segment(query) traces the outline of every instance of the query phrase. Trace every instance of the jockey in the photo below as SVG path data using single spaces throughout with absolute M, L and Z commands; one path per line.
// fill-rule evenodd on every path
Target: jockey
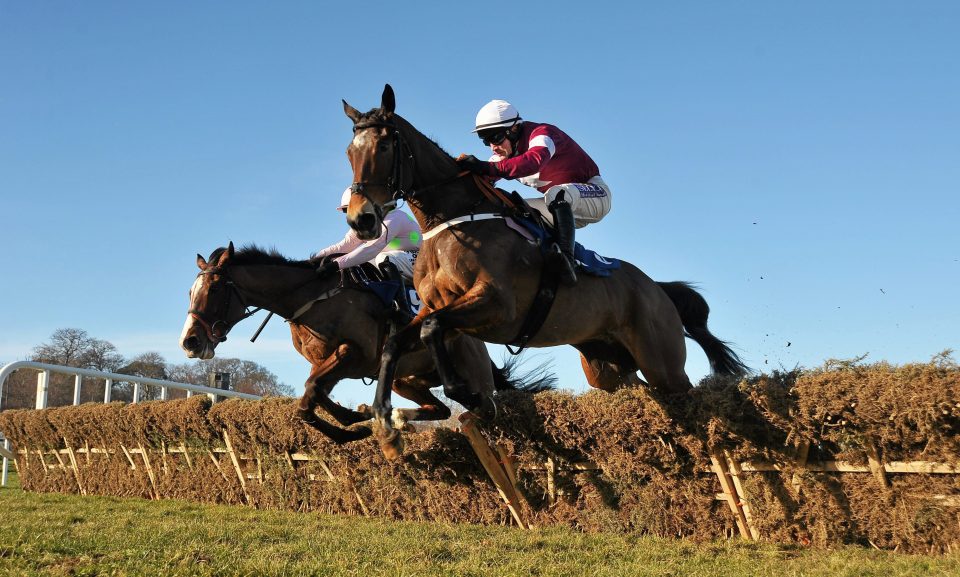
M 318 260 L 331 254 L 346 253 L 339 257 L 324 263 L 317 268 L 318 274 L 322 276 L 367 262 L 371 262 L 383 272 L 386 278 L 401 282 L 401 277 L 412 283 L 416 254 L 422 243 L 420 228 L 416 220 L 403 211 L 391 210 L 383 217 L 383 233 L 376 239 L 364 242 L 351 228 L 342 240 L 315 253 L 310 260 Z M 351 189 L 347 187 L 342 196 L 338 210 L 345 213 L 351 196 Z
M 484 176 L 517 180 L 540 191 L 544 197 L 525 200 L 555 226 L 559 253 L 554 262 L 560 267 L 562 281 L 569 286 L 576 283 L 574 252 L 575 229 L 600 221 L 611 209 L 611 191 L 600 176 L 598 166 L 583 149 L 568 135 L 553 125 L 522 120 L 516 108 L 505 100 L 493 100 L 481 108 L 477 115 L 474 130 L 485 145 L 490 147 L 493 154 L 488 162 L 482 161 L 471 155 L 462 156 L 458 161 L 460 168 Z

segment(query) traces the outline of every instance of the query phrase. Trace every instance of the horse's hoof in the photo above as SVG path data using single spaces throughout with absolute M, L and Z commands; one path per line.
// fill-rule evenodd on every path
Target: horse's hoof
M 393 429 L 389 434 L 380 438 L 380 447 L 386 459 L 390 461 L 395 461 L 402 457 L 403 449 L 403 442 L 399 431 Z
M 297 415 L 302 422 L 306 424 L 312 425 L 316 422 L 317 418 L 316 414 L 311 411 L 300 409 L 297 411 Z
M 482 396 L 480 405 L 471 411 L 474 414 L 483 421 L 488 422 L 495 420 L 498 414 L 498 410 L 495 402 L 492 396 Z

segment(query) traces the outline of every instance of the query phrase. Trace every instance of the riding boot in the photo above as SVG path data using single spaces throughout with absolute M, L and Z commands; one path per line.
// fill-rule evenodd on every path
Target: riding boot
M 554 255 L 551 259 L 553 265 L 557 267 L 561 276 L 561 282 L 565 285 L 570 286 L 577 283 L 576 268 L 576 263 L 574 255 L 575 235 L 575 224 L 571 205 L 565 200 L 563 191 L 561 191 L 554 200 L 549 204 L 548 209 L 553 217 L 556 239 Z
M 379 269 L 386 279 L 398 283 L 399 288 L 395 302 L 395 318 L 399 328 L 407 325 L 414 318 L 410 313 L 410 306 L 407 300 L 406 287 L 401 274 L 396 266 L 388 260 L 384 260 L 379 266 Z

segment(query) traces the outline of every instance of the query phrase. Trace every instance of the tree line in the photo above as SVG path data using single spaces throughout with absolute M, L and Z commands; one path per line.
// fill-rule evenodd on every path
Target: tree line
M 129 358 L 123 356 L 111 342 L 93 337 L 82 329 L 64 328 L 55 331 L 48 341 L 35 346 L 28 360 L 45 363 L 200 385 L 209 385 L 210 375 L 217 373 L 231 373 L 231 390 L 263 396 L 293 396 L 293 388 L 280 382 L 274 374 L 257 363 L 234 358 L 219 358 L 176 364 L 168 363 L 158 352 L 148 352 Z M 0 410 L 12 408 L 33 408 L 35 404 L 37 380 L 37 370 L 17 370 L 3 384 Z M 48 406 L 68 405 L 73 402 L 74 376 L 51 373 L 48 391 Z M 106 384 L 103 379 L 84 378 L 81 385 L 80 402 L 103 402 Z M 110 400 L 130 402 L 133 397 L 133 382 L 113 381 Z M 140 400 L 160 399 L 160 387 L 143 386 L 140 393 Z M 186 391 L 169 389 L 168 398 L 186 397 Z

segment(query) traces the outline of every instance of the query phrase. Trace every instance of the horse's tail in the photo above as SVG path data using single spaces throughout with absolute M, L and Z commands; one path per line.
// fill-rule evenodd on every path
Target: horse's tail
M 503 359 L 503 367 L 499 367 L 491 360 L 493 372 L 495 390 L 499 391 L 508 390 L 516 390 L 529 393 L 534 393 L 557 389 L 557 377 L 550 369 L 549 361 L 542 363 L 521 375 L 514 375 L 524 362 L 518 355 Z
M 690 283 L 679 281 L 657 283 L 675 305 L 683 324 L 685 335 L 699 344 L 703 349 L 709 361 L 714 374 L 722 375 L 743 376 L 751 371 L 730 347 L 727 342 L 720 340 L 708 330 L 707 323 L 709 312 L 709 307 L 706 301 L 700 293 L 696 291 Z

